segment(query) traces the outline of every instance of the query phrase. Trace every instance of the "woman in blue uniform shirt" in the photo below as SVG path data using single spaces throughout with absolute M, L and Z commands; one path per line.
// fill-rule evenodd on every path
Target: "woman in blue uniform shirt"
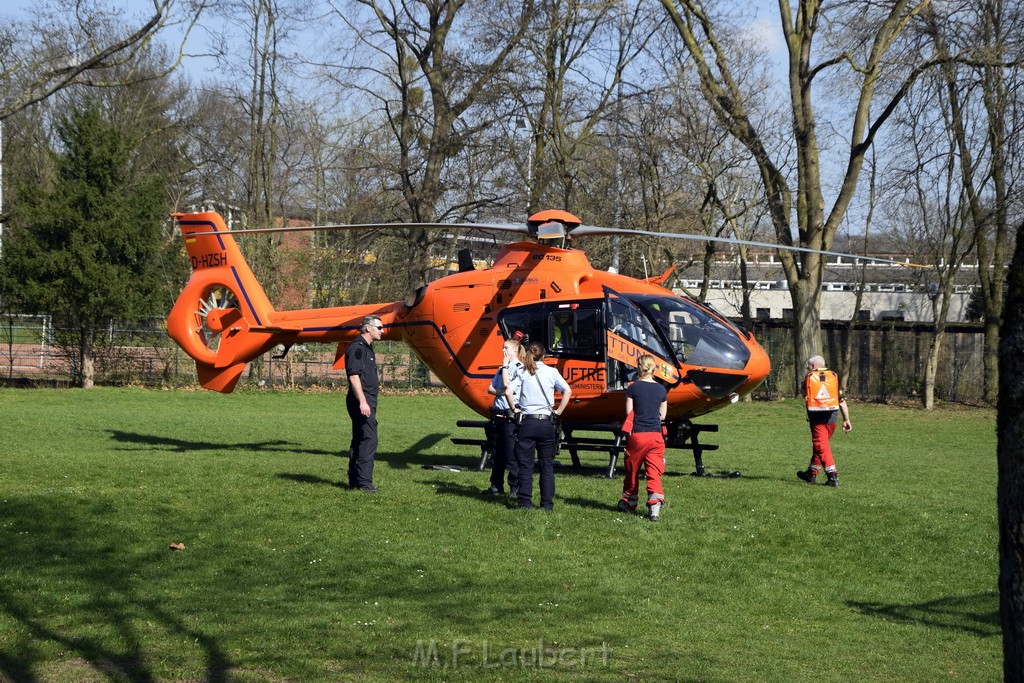
M 514 407 L 518 401 L 521 378 L 523 347 L 517 339 L 507 339 L 503 345 L 503 358 L 502 365 L 496 372 L 487 392 L 495 397 L 491 410 L 491 418 L 494 434 L 494 449 L 490 487 L 481 492 L 485 495 L 498 495 L 504 492 L 504 472 L 508 472 L 509 490 L 514 496 L 519 484 L 517 463 L 514 451 L 518 427 L 515 416 Z
M 546 510 L 552 510 L 555 492 L 554 471 L 554 459 L 558 436 L 555 419 L 562 414 L 570 399 L 571 389 L 566 381 L 555 368 L 545 365 L 542 361 L 545 355 L 544 345 L 532 341 L 526 348 L 523 369 L 519 372 L 520 388 L 519 407 L 522 414 L 515 451 L 519 474 L 518 500 L 520 508 L 532 508 L 533 471 L 536 458 L 539 463 L 541 507 Z M 555 391 L 562 392 L 558 405 L 554 406 Z

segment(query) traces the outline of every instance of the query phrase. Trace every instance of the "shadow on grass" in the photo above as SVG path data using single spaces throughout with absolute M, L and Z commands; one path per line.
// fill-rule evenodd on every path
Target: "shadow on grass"
M 156 600 L 140 577 L 156 561 L 157 553 L 133 554 L 111 539 L 109 526 L 96 522 L 112 512 L 105 503 L 52 499 L 5 505 L 5 520 L 20 533 L 9 537 L 5 549 L 5 573 L 9 578 L 0 587 L 0 620 L 17 625 L 0 651 L 0 679 L 19 681 L 79 678 L 86 667 L 109 679 L 143 682 L 157 680 L 146 645 L 155 627 L 163 629 L 177 639 L 194 644 L 202 660 L 205 681 L 226 681 L 232 665 L 217 638 L 191 625 Z M 40 651 L 55 644 L 61 650 L 60 659 L 47 658 Z
M 479 457 L 441 453 L 428 453 L 429 450 L 449 437 L 448 433 L 433 433 L 425 436 L 401 452 L 383 453 L 378 453 L 375 460 L 385 462 L 393 469 L 406 469 L 428 465 L 448 465 L 475 471 L 481 461 Z
M 450 434 L 434 433 L 425 435 L 418 441 L 404 450 L 402 455 L 413 455 L 429 449 L 441 442 L 450 437 Z
M 436 494 L 441 495 L 453 495 L 462 497 L 487 504 L 510 508 L 518 507 L 515 500 L 505 495 L 484 495 L 479 484 L 475 485 L 442 479 L 435 479 L 424 482 L 436 487 Z
M 514 508 L 519 506 L 517 500 L 504 494 L 498 495 L 485 495 L 481 493 L 482 489 L 478 486 L 444 479 L 436 479 L 424 482 L 436 487 L 437 495 L 454 495 L 501 507 Z M 591 499 L 575 497 L 562 497 L 556 492 L 556 504 L 588 508 L 612 512 L 616 511 L 617 498 L 610 504 Z M 533 487 L 533 491 L 535 502 L 539 493 L 537 482 L 535 481 Z
M 574 497 L 556 498 L 567 505 L 611 512 L 617 511 L 617 504 L 619 499 L 618 495 L 614 495 L 612 503 L 590 499 Z
M 345 481 L 339 480 L 331 480 L 319 476 L 307 474 L 281 473 L 277 473 L 277 478 L 288 481 L 305 484 L 324 485 L 347 490 L 350 488 Z
M 140 448 L 134 450 L 156 450 L 180 453 L 208 451 L 276 452 L 334 456 L 339 456 L 339 452 L 300 448 L 293 442 L 281 440 L 241 443 L 220 443 L 204 441 L 194 441 L 115 430 L 107 430 L 112 440 L 118 443 L 134 444 Z
M 942 598 L 930 601 L 910 604 L 893 604 L 847 601 L 848 605 L 868 616 L 881 617 L 885 620 L 965 632 L 980 637 L 996 637 L 1001 635 L 1001 624 L 999 614 L 998 594 L 985 592 L 964 596 Z

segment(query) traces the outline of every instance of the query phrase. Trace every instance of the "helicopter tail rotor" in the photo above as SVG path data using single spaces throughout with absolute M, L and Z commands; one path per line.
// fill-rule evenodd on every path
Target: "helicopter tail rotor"
M 198 378 L 203 387 L 226 393 L 232 391 L 246 363 L 273 346 L 273 333 L 287 331 L 266 325 L 275 310 L 242 255 L 233 237 L 217 212 L 172 214 L 179 221 L 192 269 L 192 275 L 176 301 L 167 319 L 167 333 L 196 362 Z

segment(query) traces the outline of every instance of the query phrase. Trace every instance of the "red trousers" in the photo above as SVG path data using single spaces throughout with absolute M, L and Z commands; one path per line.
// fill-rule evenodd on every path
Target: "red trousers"
M 637 498 L 639 483 L 638 478 L 641 465 L 645 468 L 647 486 L 648 500 L 664 499 L 661 477 L 665 469 L 665 443 L 661 432 L 644 432 L 629 435 L 625 450 L 625 475 L 623 497 L 634 504 Z
M 836 467 L 830 446 L 830 439 L 836 430 L 837 422 L 832 422 L 823 424 L 810 424 L 812 443 L 812 456 L 810 462 L 810 468 L 815 471 L 823 468 L 827 471 L 834 471 Z

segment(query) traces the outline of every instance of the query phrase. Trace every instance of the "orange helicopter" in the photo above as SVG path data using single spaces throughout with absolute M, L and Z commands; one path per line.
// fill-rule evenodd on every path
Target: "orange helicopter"
M 193 273 L 166 319 L 169 336 L 196 362 L 198 379 L 204 388 L 231 393 L 246 364 L 277 346 L 313 342 L 338 342 L 334 368 L 343 369 L 345 346 L 357 336 L 362 318 L 372 313 L 382 319 L 384 339 L 404 341 L 458 398 L 481 416 L 487 416 L 492 400 L 486 390 L 501 361 L 503 340 L 515 336 L 541 342 L 549 351 L 545 362 L 556 367 L 572 388 L 572 398 L 562 417 L 565 443 L 578 466 L 577 450 L 608 450 L 610 477 L 623 440 L 617 428 L 625 413 L 625 389 L 635 376 L 635 359 L 649 353 L 657 360 L 656 376 L 667 385 L 670 445 L 693 450 L 698 474 L 706 475 L 700 453 L 718 447 L 698 443 L 700 431 L 717 431 L 717 425 L 694 425 L 690 420 L 728 405 L 754 390 L 769 375 L 769 357 L 752 335 L 702 303 L 662 287 L 674 268 L 657 277 L 639 279 L 593 268 L 583 251 L 564 246 L 571 238 L 584 235 L 639 234 L 730 242 L 739 240 L 583 226 L 577 217 L 565 211 L 549 210 L 532 215 L 525 226 L 497 224 L 416 224 L 424 228 L 455 229 L 464 228 L 527 235 L 535 239 L 502 246 L 491 268 L 475 269 L 470 255 L 460 259 L 460 271 L 427 284 L 401 302 L 277 312 L 246 263 L 232 234 L 297 230 L 391 228 L 396 225 L 322 226 L 311 228 L 272 228 L 230 231 L 216 212 L 174 214 L 183 233 Z M 612 433 L 611 440 L 573 437 L 573 431 L 596 430 Z

